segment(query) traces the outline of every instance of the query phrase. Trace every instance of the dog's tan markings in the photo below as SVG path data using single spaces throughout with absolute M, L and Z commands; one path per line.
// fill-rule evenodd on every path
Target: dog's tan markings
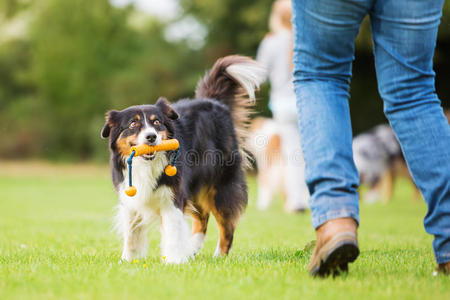
M 166 140 L 168 139 L 167 132 L 168 131 L 163 130 L 162 131 L 158 131 L 158 133 L 162 138 L 162 140 Z
M 215 203 L 216 189 L 209 187 L 204 187 L 193 199 L 194 210 L 190 212 L 193 219 L 192 228 L 192 234 L 201 233 L 206 233 L 207 225 L 210 212 L 212 212 L 217 222 L 219 230 L 219 246 L 221 254 L 223 255 L 227 255 L 232 245 L 234 231 L 240 214 L 227 215 L 217 209 Z
M 191 211 L 191 215 L 193 219 L 192 226 L 192 234 L 201 233 L 205 234 L 207 229 L 207 225 L 211 208 L 214 202 L 214 198 L 216 191 L 212 188 L 208 188 L 204 187 L 206 188 L 201 189 L 199 193 L 194 197 L 193 202 L 194 210 Z
M 250 125 L 249 130 L 251 132 L 255 132 L 263 127 L 267 119 L 262 117 L 257 117 L 255 118 L 254 118 Z
M 212 212 L 217 222 L 219 230 L 219 247 L 222 255 L 227 255 L 232 245 L 234 232 L 237 222 L 238 216 L 226 216 L 222 214 L 219 210 L 218 211 L 215 205 L 212 208 Z
M 152 122 L 156 120 L 156 115 L 152 114 L 150 117 L 150 119 Z
M 200 215 L 196 215 L 196 217 L 193 217 L 192 224 L 192 235 L 194 235 L 198 233 L 201 233 L 206 234 L 208 221 L 209 219 L 209 212 L 208 214 Z
M 136 134 L 129 136 L 128 136 L 124 138 L 121 135 L 116 142 L 116 143 L 118 151 L 122 156 L 126 156 L 130 155 L 130 148 L 132 143 L 136 141 L 137 137 L 137 136 Z
M 267 160 L 269 167 L 273 162 L 278 160 L 281 159 L 281 139 L 280 135 L 276 134 L 274 134 L 269 138 L 266 151 Z
M 141 120 L 141 116 L 138 114 L 135 115 L 135 120 L 140 121 Z

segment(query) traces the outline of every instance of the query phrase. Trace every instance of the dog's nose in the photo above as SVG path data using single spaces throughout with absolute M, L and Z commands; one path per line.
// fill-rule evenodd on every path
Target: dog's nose
M 146 137 L 147 141 L 151 143 L 154 143 L 156 141 L 157 135 L 154 133 L 149 133 Z

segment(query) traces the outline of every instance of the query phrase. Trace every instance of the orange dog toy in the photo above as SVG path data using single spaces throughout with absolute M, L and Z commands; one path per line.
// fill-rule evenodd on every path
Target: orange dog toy
M 137 189 L 132 184 L 132 160 L 134 156 L 140 156 L 146 154 L 152 154 L 158 151 L 165 151 L 176 150 L 175 154 L 171 162 L 165 169 L 165 174 L 168 176 L 172 176 L 176 175 L 177 171 L 175 166 L 176 160 L 178 156 L 179 145 L 179 141 L 175 139 L 166 140 L 162 141 L 159 145 L 153 146 L 148 145 L 144 144 L 138 146 L 134 146 L 130 148 L 131 153 L 127 161 L 129 168 L 129 187 L 125 191 L 126 194 L 131 197 L 137 193 Z
M 177 150 L 179 147 L 179 141 L 176 139 L 170 139 L 168 140 L 163 140 L 159 145 L 153 146 L 145 144 L 140 145 L 131 147 L 130 150 L 131 152 L 135 151 L 135 155 L 133 156 L 140 156 L 146 154 L 151 154 L 158 151 L 162 151 Z

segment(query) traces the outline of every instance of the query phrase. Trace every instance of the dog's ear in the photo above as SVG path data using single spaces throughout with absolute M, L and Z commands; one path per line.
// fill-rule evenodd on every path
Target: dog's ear
M 160 108 L 167 117 L 173 120 L 177 120 L 179 117 L 177 113 L 172 108 L 170 105 L 169 101 L 165 98 L 163 97 L 161 97 L 157 100 L 156 105 L 159 109 Z
M 113 110 L 111 110 L 107 112 L 105 116 L 105 123 L 103 128 L 101 132 L 101 137 L 104 138 L 108 138 L 110 135 L 111 128 L 116 124 L 117 124 L 118 119 L 119 111 Z

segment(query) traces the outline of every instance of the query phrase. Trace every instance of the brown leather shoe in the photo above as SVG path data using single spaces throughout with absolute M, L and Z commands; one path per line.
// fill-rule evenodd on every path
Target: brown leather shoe
M 352 218 L 341 218 L 328 221 L 316 229 L 317 242 L 309 266 L 309 271 L 312 276 L 319 276 L 324 277 L 332 274 L 333 276 L 338 275 L 341 271 L 348 272 L 348 263 L 355 261 L 359 254 L 359 251 L 357 239 L 357 222 Z
M 434 271 L 433 275 L 436 276 L 439 274 L 450 275 L 450 261 L 445 263 L 439 264 L 438 265 L 436 268 L 435 273 Z

